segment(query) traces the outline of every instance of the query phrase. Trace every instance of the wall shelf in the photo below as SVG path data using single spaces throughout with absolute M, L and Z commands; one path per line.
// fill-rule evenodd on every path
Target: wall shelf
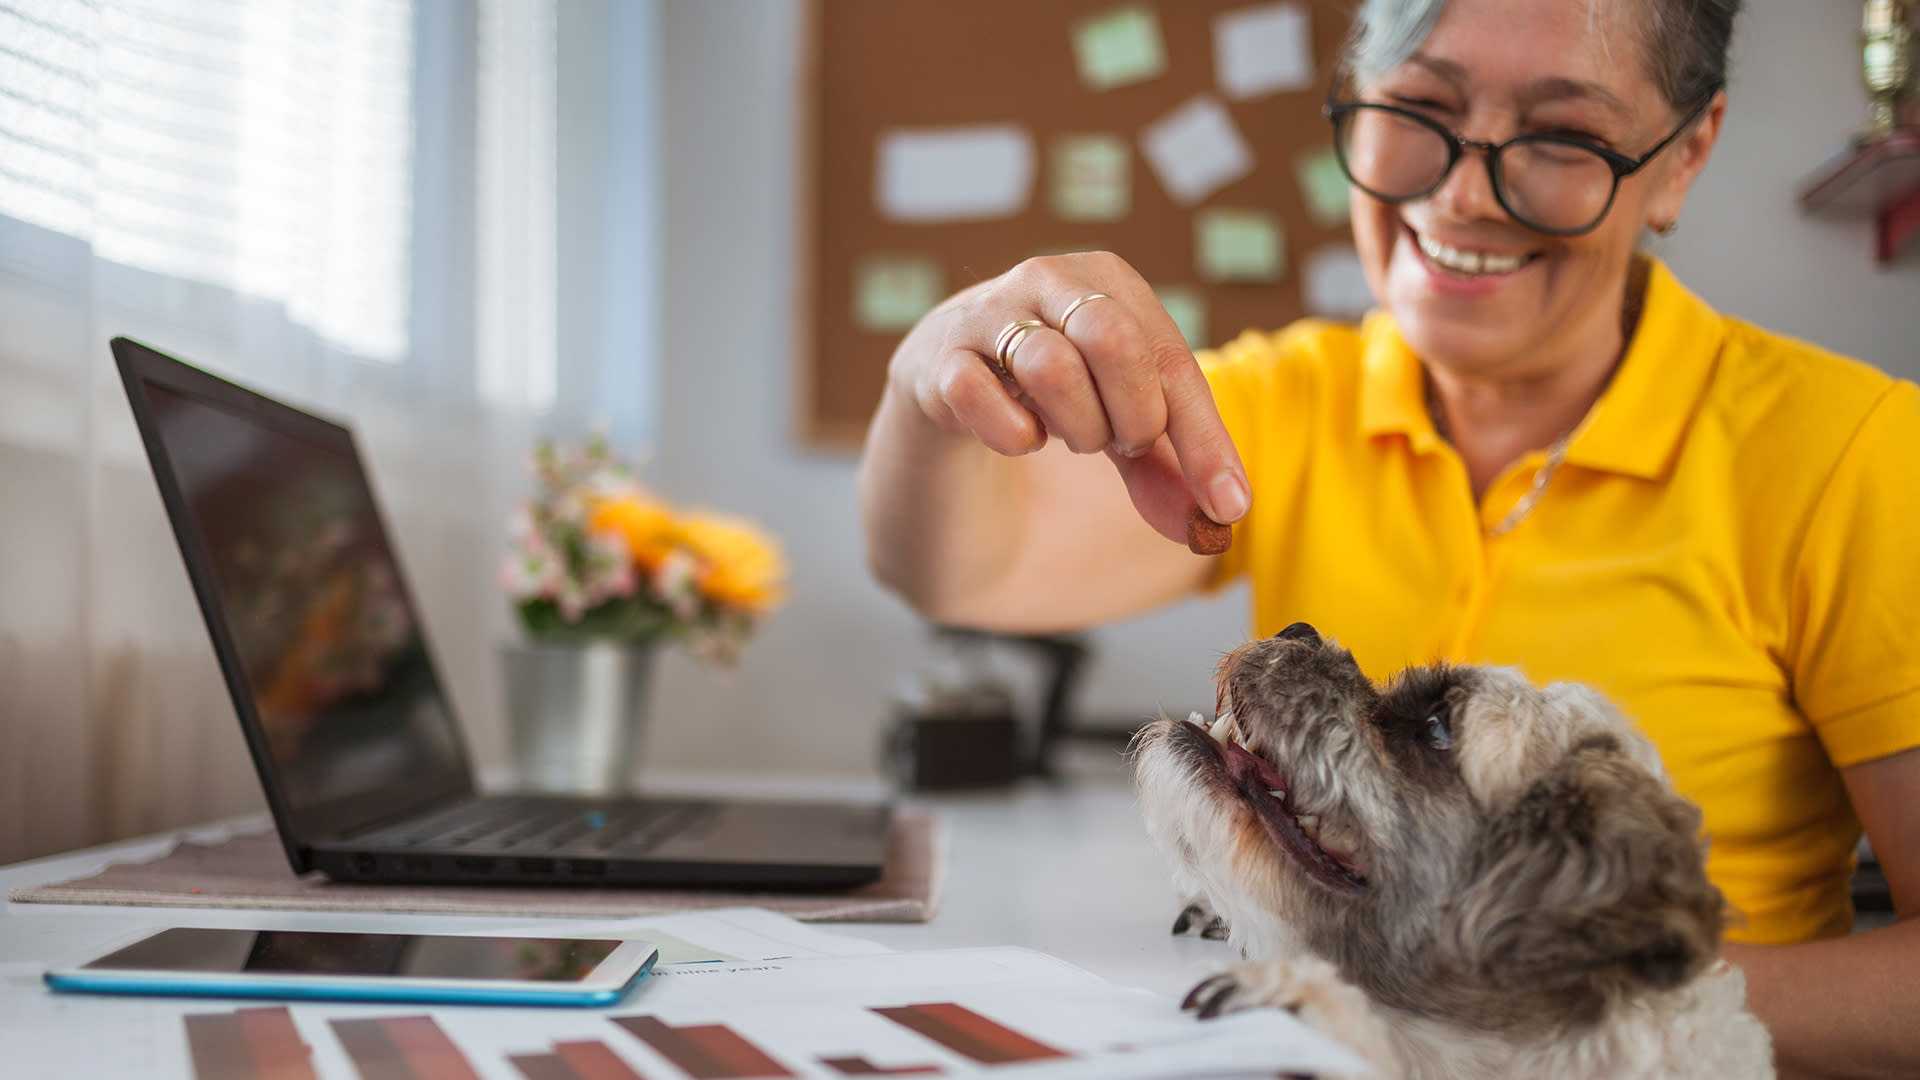
M 1882 266 L 1892 263 L 1909 240 L 1920 230 L 1920 125 L 1906 125 L 1881 139 L 1855 144 L 1825 163 L 1802 183 L 1798 194 L 1802 209 L 1811 214 L 1855 218 L 1868 217 L 1874 221 L 1875 262 Z

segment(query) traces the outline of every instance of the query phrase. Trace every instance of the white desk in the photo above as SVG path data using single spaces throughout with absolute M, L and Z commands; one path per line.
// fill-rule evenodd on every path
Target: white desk
M 936 917 L 926 924 L 841 924 L 825 927 L 903 950 L 1017 944 L 1047 952 L 1116 982 L 1178 997 L 1199 978 L 1233 959 L 1225 944 L 1169 935 L 1178 906 L 1163 864 L 1145 838 L 1130 788 L 1117 767 L 1107 767 L 1057 787 L 1031 782 L 1011 794 L 978 794 L 913 800 L 944 813 L 949 844 L 944 893 Z M 38 976 L 46 965 L 83 961 L 116 941 L 169 925 L 476 932 L 504 924 L 527 925 L 525 918 L 25 904 L 7 903 L 0 911 L 0 1011 L 14 995 L 46 993 Z M 160 855 L 179 837 L 221 831 L 191 829 L 0 868 L 0 890 L 67 879 L 114 861 Z

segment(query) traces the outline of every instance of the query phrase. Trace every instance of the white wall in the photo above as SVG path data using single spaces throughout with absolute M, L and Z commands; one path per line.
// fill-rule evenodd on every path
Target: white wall
M 795 569 L 793 596 L 730 676 L 716 677 L 677 656 L 663 666 L 648 751 L 655 766 L 868 772 L 894 680 L 925 659 L 927 636 L 915 618 L 870 581 L 863 566 L 851 457 L 800 450 L 793 438 L 795 335 L 800 5 L 786 0 L 669 0 L 663 11 L 667 94 L 665 336 L 657 476 L 670 494 L 754 515 L 784 538 Z M 1757 0 L 1738 29 L 1734 101 L 1717 155 L 1694 191 L 1679 234 L 1660 248 L 1683 279 L 1721 309 L 1865 358 L 1906 377 L 1920 376 L 1920 252 L 1885 272 L 1872 269 L 1866 224 L 1806 221 L 1794 208 L 1795 184 L 1863 121 L 1854 5 Z M 1099 661 L 1083 696 L 1090 712 L 1132 714 L 1211 701 L 1207 678 L 1215 658 L 1244 633 L 1244 597 L 1236 592 L 1098 633 Z

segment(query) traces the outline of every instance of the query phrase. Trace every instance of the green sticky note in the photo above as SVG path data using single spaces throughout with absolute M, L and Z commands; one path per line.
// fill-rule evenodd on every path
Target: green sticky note
M 1111 221 L 1125 218 L 1130 207 L 1131 151 L 1126 139 L 1117 134 L 1062 135 L 1052 142 L 1050 168 L 1051 206 L 1058 217 L 1071 221 Z
M 939 263 L 931 257 L 906 255 L 872 255 L 857 261 L 854 272 L 854 315 L 856 324 L 865 331 L 891 332 L 909 329 L 945 295 L 944 274 Z
M 1335 152 L 1331 147 L 1298 155 L 1293 161 L 1295 177 L 1310 218 L 1317 224 L 1330 227 L 1346 224 L 1349 219 L 1349 184 Z
M 1271 282 L 1280 279 L 1285 267 L 1284 237 L 1282 228 L 1272 215 L 1262 211 L 1240 209 L 1210 208 L 1195 214 L 1196 262 L 1199 273 L 1207 280 L 1234 282 Z
M 1139 82 L 1160 76 L 1166 70 L 1166 56 L 1157 17 L 1150 8 L 1138 4 L 1120 7 L 1084 18 L 1075 23 L 1072 30 L 1073 50 L 1082 81 L 1091 89 L 1098 91 Z
M 1207 329 L 1207 309 L 1204 294 L 1200 289 L 1188 286 L 1155 287 L 1156 296 L 1180 330 L 1190 349 L 1208 348 Z

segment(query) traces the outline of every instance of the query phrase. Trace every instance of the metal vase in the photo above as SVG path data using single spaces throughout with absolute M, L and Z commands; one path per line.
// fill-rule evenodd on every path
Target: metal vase
M 656 646 L 645 642 L 537 642 L 502 647 L 510 743 L 519 786 L 525 790 L 595 795 L 615 795 L 630 792 L 645 726 L 647 694 Z

